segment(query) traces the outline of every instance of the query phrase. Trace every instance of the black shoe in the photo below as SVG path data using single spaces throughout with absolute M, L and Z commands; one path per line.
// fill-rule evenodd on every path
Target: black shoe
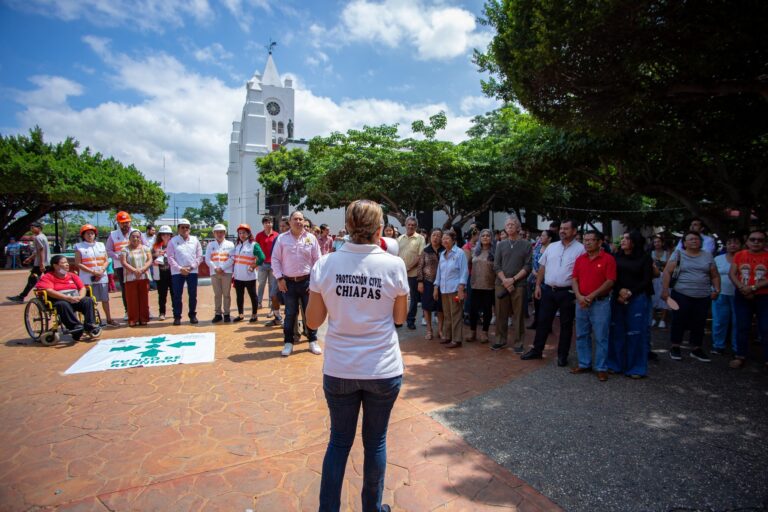
M 568 358 L 566 357 L 558 357 L 557 361 L 557 365 L 560 367 L 564 367 L 567 366 L 568 362 Z
M 69 333 L 74 341 L 79 341 L 81 338 L 83 334 L 84 330 L 82 326 L 79 326 L 69 331 Z
M 411 330 L 415 330 L 416 328 L 416 327 L 415 323 L 408 323 L 407 326 L 408 329 Z
M 508 343 L 502 343 L 498 342 L 494 344 L 490 347 L 490 349 L 496 351 L 500 350 L 508 345 L 506 344 Z
M 391 512 L 391 510 L 390 506 L 386 504 L 382 504 L 381 508 L 381 512 Z
M 6 297 L 9 301 L 20 304 L 24 303 L 24 299 L 20 296 L 16 295 L 18 296 L 10 296 Z
M 669 354 L 671 359 L 678 361 L 682 360 L 681 350 L 679 346 L 675 346 L 677 347 L 671 347 Z
M 222 315 L 218 315 L 218 314 L 214 316 L 211 322 L 214 323 L 218 323 L 222 321 L 223 319 Z
M 175 317 L 172 324 L 176 326 L 181 325 L 181 319 L 179 317 Z
M 526 327 L 528 328 L 526 329 L 531 330 L 535 330 L 537 329 L 537 325 L 534 323 L 532 323 Z
M 197 315 L 190 315 L 190 324 L 198 324 L 199 322 L 196 316 Z
M 525 353 L 521 356 L 521 360 L 527 360 L 542 359 L 543 355 L 534 349 L 532 349 Z
M 226 323 L 230 323 L 231 322 L 231 318 L 230 315 L 224 315 L 223 317 L 223 321 Z
M 725 348 L 712 348 L 710 352 L 711 355 L 716 355 L 720 356 L 723 355 L 727 355 L 727 349 Z
M 656 361 L 659 359 L 658 354 L 652 351 L 649 351 L 648 354 L 648 360 L 651 361 Z
M 692 351 L 691 351 L 690 355 L 700 361 L 705 362 L 711 362 L 711 360 L 709 356 L 699 347 Z

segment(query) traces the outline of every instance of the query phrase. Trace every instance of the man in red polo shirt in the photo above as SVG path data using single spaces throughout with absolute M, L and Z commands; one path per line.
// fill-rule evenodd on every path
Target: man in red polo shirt
M 37 283 L 36 288 L 47 292 L 48 298 L 53 304 L 62 322 L 74 340 L 78 341 L 86 329 L 94 339 L 101 334 L 101 327 L 95 323 L 94 304 L 92 297 L 86 296 L 86 289 L 83 283 L 77 275 L 69 271 L 69 264 L 65 255 L 55 255 L 51 260 L 52 270 L 44 274 Z M 76 312 L 82 313 L 84 322 L 80 322 Z
M 256 235 L 255 240 L 261 248 L 265 256 L 265 261 L 258 267 L 258 291 L 257 295 L 258 307 L 262 308 L 262 301 L 264 297 L 264 290 L 267 285 L 269 294 L 268 301 L 271 305 L 271 312 L 266 316 L 275 318 L 270 323 L 273 325 L 280 325 L 281 321 L 279 312 L 280 304 L 278 297 L 277 281 L 272 270 L 272 253 L 274 242 L 279 234 L 273 230 L 273 218 L 268 215 L 262 218 L 262 224 L 264 229 Z
M 592 372 L 592 334 L 594 334 L 596 344 L 594 365 L 600 381 L 607 381 L 607 361 L 610 323 L 611 319 L 610 292 L 616 278 L 616 265 L 614 257 L 603 251 L 601 247 L 604 238 L 601 232 L 591 230 L 584 233 L 582 242 L 587 252 L 577 258 L 574 265 L 572 287 L 576 297 L 576 322 L 578 366 L 570 371 L 575 374 Z

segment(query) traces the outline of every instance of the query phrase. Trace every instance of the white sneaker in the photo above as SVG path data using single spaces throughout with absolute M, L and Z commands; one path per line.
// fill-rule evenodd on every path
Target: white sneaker
M 422 326 L 426 326 L 427 325 L 426 321 L 422 316 L 421 324 Z
M 490 322 L 490 325 L 495 325 L 496 323 L 496 318 L 497 317 L 493 316 Z
M 312 353 L 316 355 L 320 355 L 322 354 L 322 350 L 320 346 L 315 342 L 310 342 L 309 345 L 309 349 Z
M 129 318 L 127 313 L 126 313 L 123 318 L 123 321 L 128 321 Z
M 271 310 L 270 309 L 266 316 L 268 318 L 272 318 L 274 315 L 273 311 Z
M 658 328 L 661 329 L 665 329 L 666 327 L 666 323 L 662 320 L 661 319 L 658 323 Z
M 281 356 L 287 357 L 288 356 L 292 353 L 293 345 L 293 343 L 286 343 L 284 346 L 283 350 L 281 352 Z

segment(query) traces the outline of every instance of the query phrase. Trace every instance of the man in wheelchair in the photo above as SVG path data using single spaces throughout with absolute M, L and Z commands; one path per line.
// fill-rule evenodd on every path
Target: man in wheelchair
M 78 341 L 86 330 L 94 339 L 101 335 L 101 329 L 95 320 L 95 304 L 93 298 L 86 296 L 86 288 L 78 275 L 69 271 L 69 263 L 65 255 L 55 255 L 50 259 L 51 269 L 42 276 L 36 285 L 36 289 L 45 291 L 57 312 L 61 321 L 67 329 L 74 340 Z M 82 324 L 76 313 L 81 313 L 83 318 Z

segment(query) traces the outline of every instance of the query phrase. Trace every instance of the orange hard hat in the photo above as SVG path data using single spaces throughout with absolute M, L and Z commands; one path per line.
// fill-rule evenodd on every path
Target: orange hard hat
M 246 230 L 250 233 L 252 233 L 252 231 L 250 225 L 246 223 L 245 223 L 238 225 L 237 231 L 241 230 Z
M 127 222 L 131 222 L 131 219 L 130 214 L 124 211 L 121 211 L 117 213 L 116 220 L 119 223 Z
M 84 224 L 80 229 L 80 236 L 82 237 L 85 232 L 90 230 L 94 231 L 94 234 L 98 235 L 98 231 L 96 227 L 91 224 Z

